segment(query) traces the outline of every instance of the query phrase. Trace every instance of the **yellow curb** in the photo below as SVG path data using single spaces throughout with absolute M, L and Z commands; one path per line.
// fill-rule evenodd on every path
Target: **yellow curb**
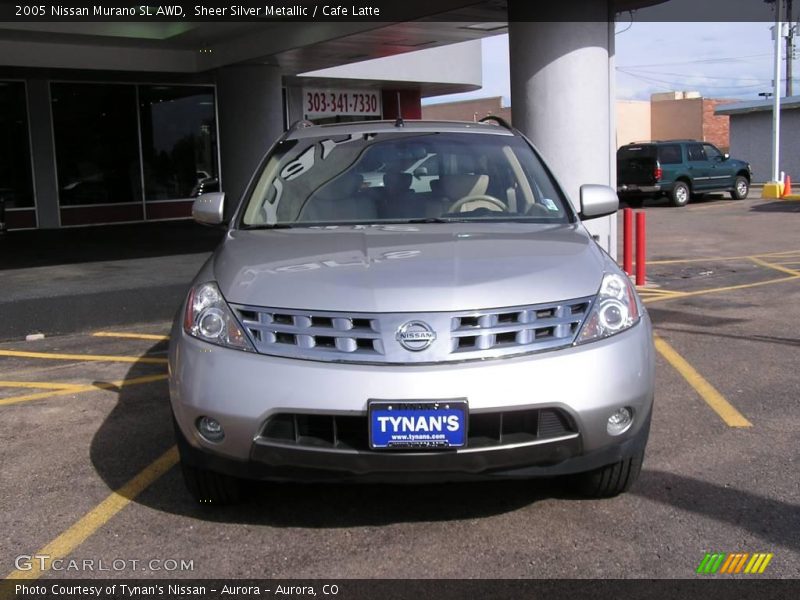
M 783 186 L 778 182 L 769 182 L 764 184 L 761 197 L 763 199 L 780 199 L 783 192 Z

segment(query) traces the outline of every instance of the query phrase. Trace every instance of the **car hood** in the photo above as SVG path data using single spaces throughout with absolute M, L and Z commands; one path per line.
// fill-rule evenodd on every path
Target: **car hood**
M 579 224 L 551 226 L 515 223 L 455 223 L 447 224 L 350 226 L 277 230 L 232 230 L 209 264 L 224 296 L 233 303 L 280 308 L 358 312 L 427 312 L 468 310 L 543 303 L 594 295 L 599 288 L 607 258 Z

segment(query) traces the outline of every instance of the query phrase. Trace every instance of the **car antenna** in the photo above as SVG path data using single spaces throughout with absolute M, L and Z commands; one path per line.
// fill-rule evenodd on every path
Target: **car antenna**
M 397 115 L 398 115 L 395 121 L 395 127 L 404 127 L 404 121 L 402 116 L 402 112 L 400 96 L 400 92 L 399 89 L 396 93 Z

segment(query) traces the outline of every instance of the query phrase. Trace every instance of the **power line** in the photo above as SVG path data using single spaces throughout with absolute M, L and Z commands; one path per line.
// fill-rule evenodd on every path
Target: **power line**
M 634 21 L 633 20 L 633 12 L 629 10 L 628 13 L 630 20 L 626 28 L 619 31 L 615 31 L 615 35 L 619 35 L 626 32 L 631 29 L 632 26 Z
M 620 71 L 621 73 L 649 83 L 659 83 L 669 85 L 673 89 L 687 85 L 687 82 L 680 82 L 664 80 L 635 74 L 625 71 Z M 764 88 L 764 83 L 748 85 L 724 85 L 720 86 L 704 84 L 688 83 L 689 85 L 711 89 L 743 89 L 749 89 Z
M 633 74 L 633 72 L 640 74 L 651 75 L 662 75 L 683 77 L 689 79 L 704 79 L 727 80 L 737 79 L 739 81 L 746 81 L 762 83 L 768 82 L 772 79 L 756 78 L 750 78 L 700 75 L 694 75 L 681 73 L 677 73 L 645 70 L 641 69 L 633 69 L 617 67 L 617 70 L 624 73 Z
M 721 57 L 697 60 L 695 59 L 686 61 L 678 62 L 661 63 L 638 65 L 626 65 L 617 68 L 661 67 L 662 66 L 680 66 L 689 64 L 708 63 L 723 63 L 738 62 L 746 59 L 770 57 L 774 55 L 770 54 L 761 54 L 736 57 Z

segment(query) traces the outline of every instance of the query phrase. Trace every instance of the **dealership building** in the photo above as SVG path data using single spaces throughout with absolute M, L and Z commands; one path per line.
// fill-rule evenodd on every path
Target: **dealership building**
M 423 97 L 480 89 L 480 43 L 464 43 L 508 31 L 514 124 L 537 145 L 575 202 L 582 183 L 614 184 L 614 162 L 613 15 L 619 10 L 657 3 L 653 0 L 572 0 L 562 3 L 566 22 L 514 21 L 515 2 L 442 0 L 420 17 L 401 22 L 72 22 L 0 22 L 0 192 L 9 229 L 64 227 L 187 218 L 197 192 L 220 189 L 237 201 L 269 145 L 294 121 L 305 118 L 320 123 L 362 119 L 420 118 Z M 591 224 L 600 241 L 613 252 L 616 235 L 612 218 Z M 582 152 L 573 151 L 579 139 Z

